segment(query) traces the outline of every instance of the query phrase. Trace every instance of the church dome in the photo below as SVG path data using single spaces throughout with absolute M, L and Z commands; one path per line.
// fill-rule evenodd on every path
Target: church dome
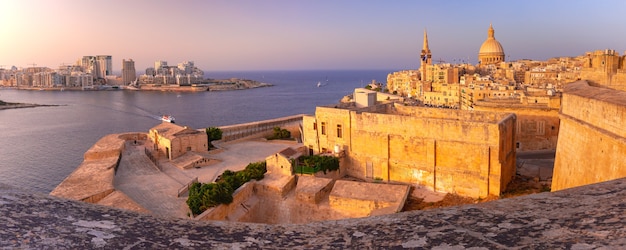
M 478 56 L 480 64 L 490 64 L 502 62 L 504 61 L 505 54 L 502 45 L 495 39 L 494 32 L 495 34 L 493 27 L 490 25 L 488 32 L 488 38 L 485 40 L 480 48 Z
M 500 43 L 494 38 L 488 38 L 482 45 L 479 50 L 479 54 L 493 54 L 495 53 L 500 54 L 504 54 L 504 51 Z

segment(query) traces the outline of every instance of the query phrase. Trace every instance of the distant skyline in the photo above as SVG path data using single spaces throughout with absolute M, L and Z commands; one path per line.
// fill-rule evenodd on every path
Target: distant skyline
M 32 64 L 54 68 L 62 64 L 73 64 L 84 55 L 112 55 L 114 72 L 120 72 L 122 59 L 133 59 L 138 73 L 142 73 L 157 60 L 165 60 L 171 65 L 188 60 L 204 71 L 273 70 L 415 69 L 420 66 L 419 54 L 422 47 L 423 32 L 426 28 L 434 62 L 441 60 L 451 63 L 457 63 L 464 60 L 476 65 L 478 49 L 486 38 L 489 25 L 493 24 L 496 39 L 503 45 L 507 61 L 522 59 L 544 60 L 552 57 L 580 55 L 588 51 L 614 49 L 622 56 L 626 48 L 626 34 L 623 30 L 626 23 L 626 1 L 619 0 L 601 1 L 556 0 L 548 1 L 281 1 L 165 1 L 159 0 L 141 1 L 0 0 L 0 65 L 6 69 L 12 66 L 28 67 Z

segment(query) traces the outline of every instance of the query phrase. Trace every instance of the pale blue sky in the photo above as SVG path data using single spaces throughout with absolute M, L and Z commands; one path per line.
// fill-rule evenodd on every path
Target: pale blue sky
M 527 58 L 542 60 L 557 56 L 577 56 L 589 51 L 610 48 L 623 54 L 626 47 L 626 1 L 574 1 L 570 0 L 552 1 L 281 1 L 142 1 L 0 0 L 0 65 L 25 67 L 32 63 L 55 68 L 62 63 L 73 63 L 84 55 L 113 55 L 114 71 L 119 71 L 122 59 L 134 58 L 138 72 L 142 72 L 156 60 L 165 60 L 172 64 L 187 60 L 195 61 L 196 65 L 206 71 L 229 70 L 367 69 L 413 69 L 418 67 L 424 27 L 428 30 L 429 43 L 434 59 L 450 62 L 464 58 L 475 64 L 479 47 L 486 38 L 489 24 L 493 24 L 496 38 L 503 46 L 508 60 Z

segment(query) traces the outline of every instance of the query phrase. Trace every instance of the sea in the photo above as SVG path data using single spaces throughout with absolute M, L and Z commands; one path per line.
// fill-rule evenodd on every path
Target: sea
M 0 88 L 0 101 L 56 105 L 43 107 L 0 110 L 0 182 L 32 192 L 49 193 L 81 164 L 84 153 L 98 140 L 108 134 L 130 132 L 146 132 L 161 122 L 156 118 L 165 114 L 174 116 L 177 124 L 198 128 L 245 123 L 299 114 L 314 114 L 316 106 L 335 104 L 344 96 L 352 93 L 354 89 L 375 81 L 385 83 L 387 74 L 398 70 L 344 70 L 326 71 L 307 71 L 206 72 L 205 77 L 216 79 L 238 78 L 254 80 L 275 85 L 270 87 L 231 91 L 186 93 L 118 90 L 106 91 L 43 91 Z

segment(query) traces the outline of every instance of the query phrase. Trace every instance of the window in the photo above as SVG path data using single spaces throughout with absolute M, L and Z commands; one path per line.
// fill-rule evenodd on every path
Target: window
M 337 136 L 338 138 L 342 138 L 342 125 L 337 125 Z
M 313 130 L 317 130 L 317 124 L 315 121 L 313 124 Z
M 324 135 L 326 134 L 326 124 L 327 123 L 323 122 L 321 124 L 321 134 Z

